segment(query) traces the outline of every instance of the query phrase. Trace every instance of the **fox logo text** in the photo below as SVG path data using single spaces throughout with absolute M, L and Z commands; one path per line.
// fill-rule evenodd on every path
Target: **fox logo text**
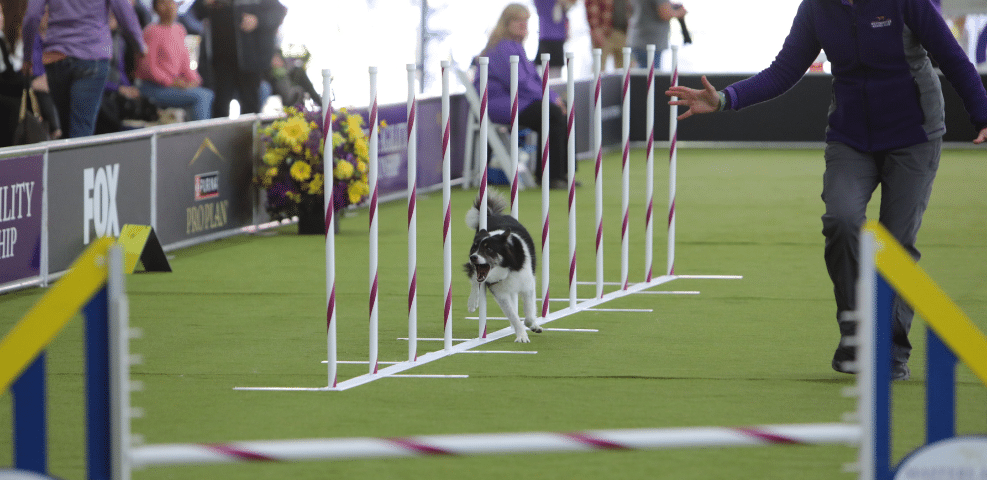
M 84 227 L 84 244 L 90 244 L 91 226 L 96 237 L 109 236 L 119 236 L 120 232 L 117 205 L 117 195 L 120 164 L 115 164 L 97 168 L 88 168 L 84 170 Z

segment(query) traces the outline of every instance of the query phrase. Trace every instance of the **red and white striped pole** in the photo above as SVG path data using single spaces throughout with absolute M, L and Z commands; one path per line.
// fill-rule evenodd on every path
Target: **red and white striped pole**
M 653 211 L 654 201 L 653 197 L 654 185 L 654 117 L 655 109 L 654 60 L 656 48 L 653 44 L 647 45 L 648 68 L 647 87 L 646 121 L 647 141 L 646 153 L 647 157 L 646 166 L 646 192 L 645 196 L 646 206 L 645 233 L 645 282 L 651 282 L 653 275 L 653 245 L 654 241 L 653 226 Z
M 325 68 L 322 72 L 323 78 L 323 103 L 322 107 L 323 123 L 324 152 L 323 156 L 325 244 L 326 266 L 326 293 L 327 303 L 326 310 L 327 332 L 327 363 L 328 387 L 335 387 L 337 383 L 337 341 L 335 300 L 336 274 L 335 270 L 334 197 L 334 176 L 332 117 L 331 71 Z
M 595 201 L 596 235 L 596 298 L 602 298 L 604 281 L 603 246 L 603 194 L 602 171 L 602 103 L 601 99 L 602 83 L 601 64 L 602 50 L 597 48 L 593 50 L 593 65 L 595 78 L 593 100 L 593 145 L 596 153 L 595 174 Z
M 417 357 L 417 212 L 416 208 L 417 194 L 417 138 L 415 85 L 417 70 L 416 64 L 407 64 L 407 91 L 408 95 L 407 104 L 407 132 L 408 144 L 407 148 L 408 158 L 407 174 L 408 196 L 408 283 L 409 287 L 408 302 L 408 361 L 415 361 Z
M 443 315 L 444 349 L 448 352 L 452 347 L 452 256 L 451 233 L 451 179 L 450 114 L 449 61 L 441 61 L 442 86 L 441 109 L 441 119 L 443 127 L 442 144 L 442 195 L 444 208 L 443 225 L 443 284 L 444 302 Z
M 511 131 L 510 135 L 511 143 L 511 148 L 510 152 L 511 160 L 511 167 L 513 171 L 513 179 L 511 185 L 511 215 L 517 220 L 519 212 L 518 198 L 519 184 L 519 131 L 518 110 L 519 106 L 518 85 L 518 74 L 519 56 L 515 55 L 510 55 L 510 93 L 512 101 L 511 114 Z
M 629 165 L 630 143 L 630 97 L 631 47 L 623 47 L 624 75 L 622 89 L 622 184 L 621 192 L 622 210 L 621 243 L 621 288 L 626 290 L 628 285 L 629 237 L 628 233 L 629 221 L 629 202 L 630 178 Z
M 571 52 L 566 52 L 565 57 L 567 77 L 567 105 L 568 109 L 567 116 L 567 152 L 568 188 L 569 192 L 568 199 L 569 222 L 568 226 L 569 240 L 569 302 L 570 308 L 575 308 L 577 301 L 577 272 L 576 249 L 576 213 L 575 190 L 575 165 L 576 149 L 574 128 L 575 122 L 575 89 L 573 59 L 575 55 Z
M 369 308 L 369 370 L 370 374 L 376 374 L 378 369 L 378 317 L 379 313 L 378 292 L 378 237 L 379 233 L 378 202 L 378 135 L 377 67 L 369 67 L 370 83 L 370 117 L 369 158 L 369 184 L 371 191 L 369 211 L 369 271 L 370 285 Z
M 481 57 L 478 59 L 479 65 L 481 102 L 480 111 L 480 128 L 478 145 L 481 153 L 480 160 L 483 170 L 479 190 L 480 201 L 479 216 L 479 229 L 487 229 L 488 195 L 487 196 L 488 179 L 488 128 L 489 123 L 488 108 L 488 79 L 489 57 Z M 486 292 L 485 285 L 480 284 L 480 293 L 478 338 L 486 338 L 487 334 L 486 328 L 487 312 Z
M 549 215 L 550 209 L 549 192 L 551 177 L 549 155 L 550 157 L 550 144 L 549 140 L 550 132 L 550 92 L 548 86 L 551 54 L 541 54 L 541 61 L 543 66 L 542 85 L 542 107 L 541 112 L 542 126 L 541 137 L 543 145 L 542 154 L 542 217 L 543 221 L 542 236 L 542 253 L 541 266 L 543 299 L 541 313 L 543 318 L 548 316 L 550 299 L 550 269 L 549 255 L 550 251 L 549 242 Z
M 509 455 L 560 452 L 628 451 L 691 448 L 789 446 L 814 445 L 858 445 L 861 441 L 861 426 L 854 424 L 817 424 L 769 425 L 750 427 L 709 427 L 607 430 L 572 432 L 536 432 L 422 436 L 395 438 L 371 437 L 306 439 L 242 442 L 223 444 L 166 444 L 139 446 L 132 449 L 131 457 L 135 468 L 155 466 L 252 462 L 283 462 L 307 460 L 340 460 L 378 458 L 405 458 L 435 456 L 469 456 L 503 454 Z
M 670 105 L 669 122 L 670 153 L 669 162 L 669 192 L 667 250 L 667 275 L 674 275 L 675 246 L 675 217 L 677 150 L 677 123 L 678 109 L 677 105 Z M 671 79 L 670 86 L 678 86 L 678 46 L 674 44 L 671 48 Z

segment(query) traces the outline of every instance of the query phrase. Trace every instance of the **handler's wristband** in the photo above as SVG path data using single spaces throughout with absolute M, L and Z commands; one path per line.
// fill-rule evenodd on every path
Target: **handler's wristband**
M 718 111 L 722 111 L 726 109 L 726 95 L 724 91 L 718 91 L 719 101 L 719 106 L 717 110 Z

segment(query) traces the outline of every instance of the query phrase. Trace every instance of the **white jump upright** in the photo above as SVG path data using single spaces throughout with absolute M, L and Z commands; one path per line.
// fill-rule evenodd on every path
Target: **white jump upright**
M 593 147 L 596 155 L 595 170 L 595 183 L 596 255 L 596 298 L 603 298 L 604 294 L 603 287 L 604 283 L 603 232 L 603 194 L 602 171 L 603 148 L 602 143 L 602 66 L 601 62 L 602 50 L 596 47 L 593 51 L 594 86 L 593 101 L 593 119 L 592 123 Z
M 414 361 L 417 357 L 417 204 L 417 136 L 416 113 L 416 93 L 415 84 L 417 69 L 416 64 L 407 64 L 408 83 L 407 88 L 407 132 L 408 144 L 407 148 L 408 158 L 407 166 L 408 198 L 408 283 L 409 287 L 408 300 L 408 361 Z
M 629 264 L 629 204 L 630 176 L 629 167 L 630 145 L 630 93 L 631 47 L 623 47 L 624 74 L 622 88 L 622 181 L 621 196 L 622 214 L 621 237 L 621 289 L 628 289 Z
M 444 213 L 443 218 L 443 287 L 444 301 L 443 316 L 444 348 L 447 353 L 452 350 L 452 257 L 451 232 L 451 155 L 450 142 L 451 138 L 449 71 L 450 61 L 441 61 L 441 67 L 442 97 L 441 106 L 442 137 L 441 141 L 443 158 L 442 165 L 442 193 Z
M 481 155 L 480 156 L 483 171 L 479 188 L 480 205 L 479 210 L 479 229 L 487 230 L 488 196 L 488 135 L 489 122 L 488 101 L 488 81 L 489 57 L 480 57 L 478 60 L 479 64 L 480 86 L 481 97 L 479 142 Z M 487 305 L 485 284 L 479 285 L 480 293 L 478 330 L 478 338 L 486 338 Z
M 331 73 L 329 69 L 325 69 L 321 72 L 323 76 L 323 103 L 322 107 L 323 123 L 324 152 L 323 156 L 324 176 L 325 253 L 326 257 L 326 293 L 327 303 L 326 310 L 327 332 L 327 363 L 328 387 L 335 387 L 338 379 L 337 368 L 337 340 L 335 298 L 336 277 L 335 264 L 335 213 L 333 189 L 334 185 L 334 174 L 332 116 Z
M 646 176 L 645 199 L 646 207 L 645 230 L 645 282 L 651 282 L 653 275 L 653 255 L 654 235 L 653 228 L 654 184 L 654 120 L 655 108 L 654 61 L 656 46 L 650 43 L 647 47 L 647 55 L 648 59 L 647 66 L 648 71 L 647 82 L 646 125 L 647 144 L 646 149 Z
M 518 119 L 519 107 L 518 84 L 518 74 L 519 56 L 515 55 L 509 56 L 510 64 L 510 95 L 512 100 L 511 107 L 511 127 L 510 136 L 511 144 L 510 153 L 511 169 L 513 173 L 511 184 L 511 209 L 510 213 L 513 218 L 517 219 L 519 214 L 518 195 L 519 187 L 519 123 Z
M 550 251 L 549 238 L 550 207 L 549 192 L 551 179 L 550 160 L 550 91 L 548 86 L 550 74 L 550 64 L 551 54 L 541 54 L 541 61 L 543 66 L 542 83 L 541 124 L 542 130 L 540 136 L 543 144 L 542 153 L 542 232 L 541 240 L 542 244 L 541 272 L 542 276 L 542 303 L 541 314 L 543 318 L 548 316 L 550 299 L 550 268 L 548 268 Z
M 567 158 L 568 202 L 569 222 L 568 226 L 569 240 L 569 308 L 576 308 L 577 296 L 576 224 L 575 171 L 576 144 L 574 128 L 575 124 L 575 87 L 573 61 L 574 56 L 573 52 L 566 52 L 565 57 L 567 77 L 566 103 L 568 108 L 567 117 Z M 543 264 L 543 268 L 548 266 Z
M 678 109 L 677 105 L 670 105 L 669 116 L 669 138 L 670 142 L 669 171 L 669 192 L 668 215 L 667 244 L 667 275 L 674 275 L 675 245 L 675 212 L 677 165 L 677 123 Z M 670 86 L 678 86 L 678 46 L 674 44 L 671 48 L 671 77 Z
M 377 88 L 377 67 L 373 66 L 369 68 L 370 82 L 370 135 L 368 140 L 369 144 L 369 184 L 371 191 L 369 210 L 369 277 L 370 281 L 369 318 L 370 325 L 369 338 L 369 374 L 376 374 L 378 370 L 378 318 L 379 314 L 378 275 L 378 245 L 379 229 L 378 206 L 378 150 L 379 146 Z

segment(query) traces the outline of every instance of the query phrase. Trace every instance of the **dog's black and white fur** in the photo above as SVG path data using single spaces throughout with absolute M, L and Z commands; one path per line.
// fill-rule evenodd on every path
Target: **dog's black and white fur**
M 529 339 L 525 327 L 536 333 L 543 332 L 535 317 L 535 279 L 536 257 L 534 243 L 529 233 L 516 219 L 503 213 L 508 206 L 507 201 L 500 195 L 490 191 L 488 195 L 487 229 L 479 229 L 480 196 L 475 199 L 473 208 L 466 213 L 466 224 L 476 232 L 470 251 L 470 261 L 463 266 L 471 282 L 471 291 L 467 307 L 471 313 L 478 308 L 480 301 L 480 285 L 485 284 L 511 323 L 516 335 L 515 342 L 528 343 Z M 523 326 L 519 318 L 517 300 L 519 295 L 523 301 L 525 317 Z

